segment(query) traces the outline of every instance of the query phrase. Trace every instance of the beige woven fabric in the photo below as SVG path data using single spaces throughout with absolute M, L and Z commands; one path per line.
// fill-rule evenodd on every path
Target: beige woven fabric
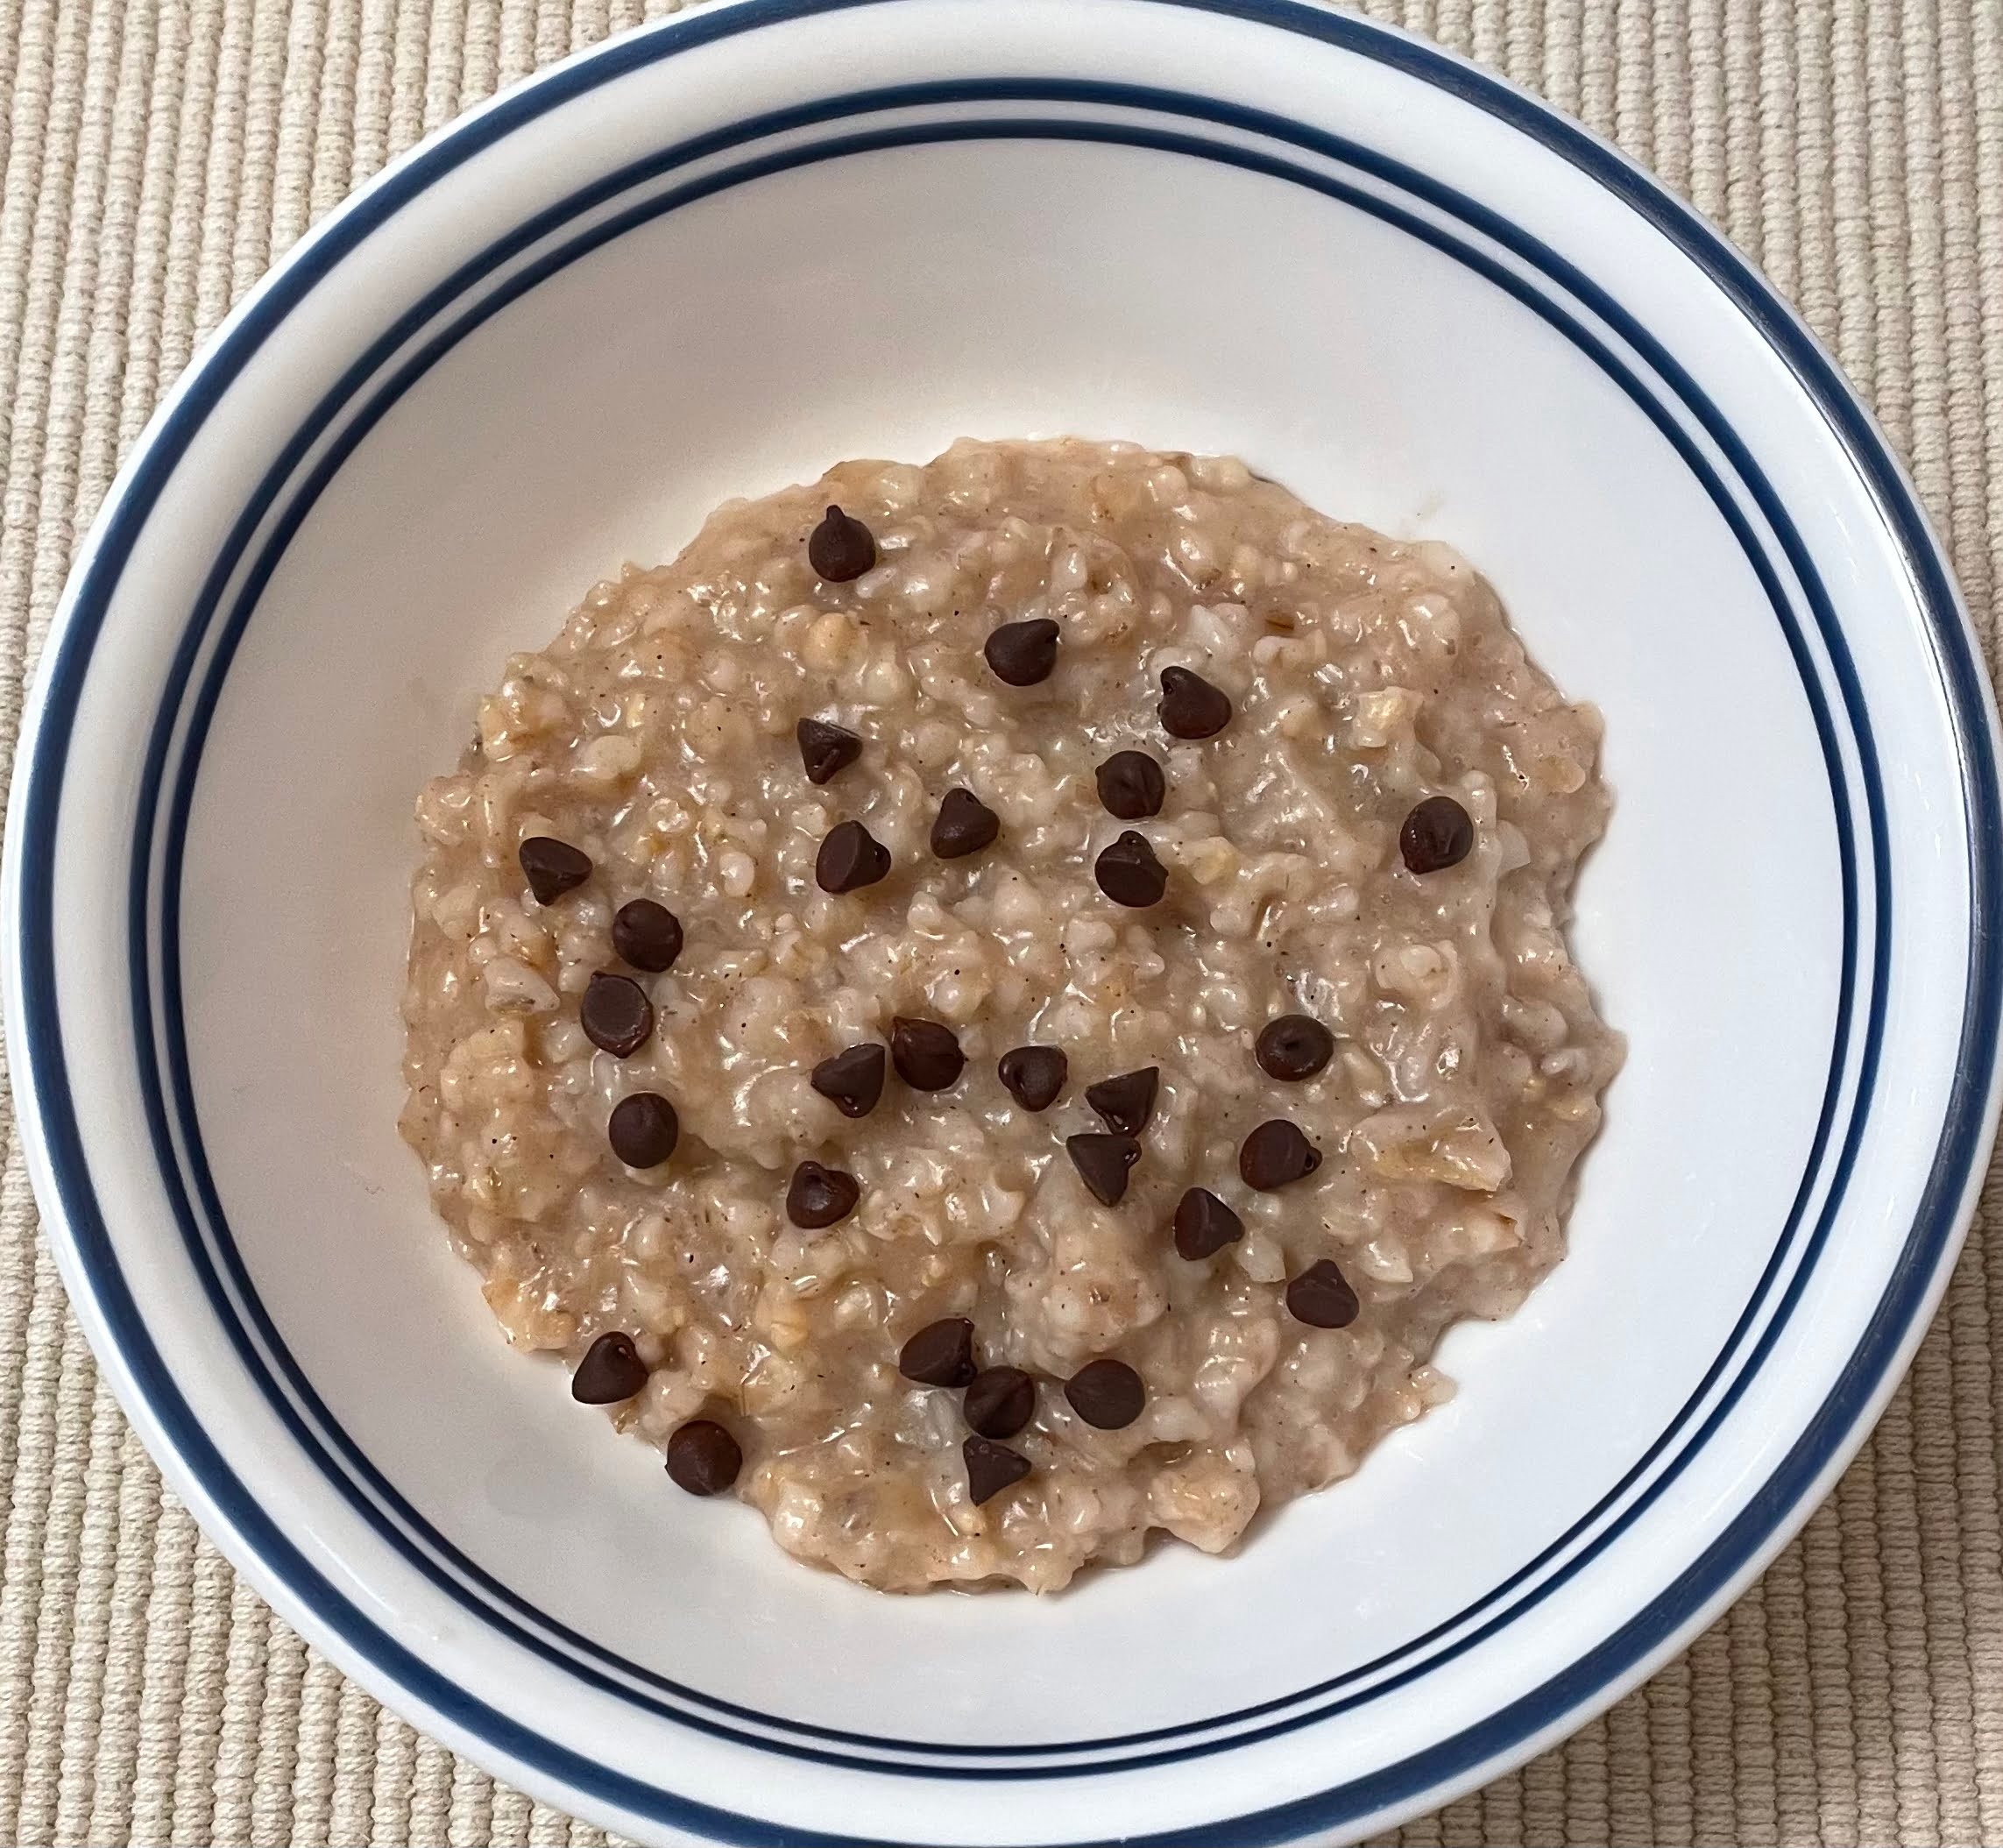
M 0 771 L 9 765 L 21 697 L 75 545 L 152 407 L 232 300 L 308 224 L 396 152 L 506 81 L 640 19 L 642 0 L 0 0 Z M 2003 0 L 1377 0 L 1371 9 L 1495 65 L 1615 138 L 1714 217 L 1797 301 L 1864 390 L 1911 465 L 1990 642 L 2003 559 Z M 495 1784 L 388 1716 L 312 1653 L 235 1578 L 161 1485 L 94 1370 L 38 1231 L 11 1116 L 0 1105 L 0 1841 L 18 1843 L 581 1844 L 601 1837 Z M 1682 1659 L 1566 1746 L 1401 1837 L 1415 1844 L 2003 1844 L 2003 1553 L 1998 1447 L 2003 1413 L 2003 1179 L 1991 1176 L 1987 1212 L 1907 1386 L 1837 1495 L 1754 1591 Z

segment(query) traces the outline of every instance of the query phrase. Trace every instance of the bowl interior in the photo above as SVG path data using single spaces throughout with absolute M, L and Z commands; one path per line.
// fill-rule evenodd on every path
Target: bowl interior
M 751 180 L 638 224 L 532 287 L 444 350 L 342 462 L 278 558 L 223 679 L 194 789 L 179 913 L 189 1081 L 217 1197 L 249 1282 L 327 1415 L 443 1539 L 529 1604 L 614 1657 L 762 1713 L 917 1741 L 1057 1741 L 1169 1725 L 1275 1699 L 1372 1660 L 1453 1618 L 1534 1557 L 1615 1486 L 1697 1389 L 1747 1302 L 1801 1186 L 1828 1074 L 1841 974 L 1841 885 L 1828 768 L 1784 634 L 1733 533 L 1656 426 L 1580 344 L 1459 258 L 1357 208 L 1269 175 L 1164 149 L 998 138 L 860 152 Z M 1602 706 L 1617 815 L 1579 889 L 1575 946 L 1631 1055 L 1583 1174 L 1568 1260 L 1511 1322 L 1457 1330 L 1443 1350 L 1459 1398 L 1376 1453 L 1356 1479 L 1261 1521 L 1240 1557 L 1214 1561 L 1175 1547 L 1058 1597 L 883 1598 L 789 1562 L 750 1512 L 675 1495 L 655 1455 L 569 1401 L 560 1368 L 510 1356 L 428 1207 L 418 1164 L 395 1136 L 413 795 L 455 758 L 508 651 L 541 646 L 595 578 L 672 556 L 710 508 L 864 454 L 926 457 L 954 438 L 1065 433 L 1235 453 L 1329 513 L 1454 543 L 1493 579 L 1532 652 L 1568 693 Z M 1102 1666 L 1080 1710 L 1079 1665 Z

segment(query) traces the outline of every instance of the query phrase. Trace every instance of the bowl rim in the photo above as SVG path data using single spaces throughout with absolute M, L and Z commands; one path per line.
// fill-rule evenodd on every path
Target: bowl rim
M 1861 405 L 1809 332 L 1723 237 L 1637 166 L 1540 102 L 1444 52 L 1377 24 L 1292 0 L 1149 0 L 1303 34 L 1400 67 L 1494 115 L 1582 167 L 1681 247 L 1725 294 L 1823 412 L 1900 550 L 1932 637 L 1963 771 L 1963 803 L 1970 817 L 1971 960 L 1956 1089 L 1925 1194 L 1891 1282 L 1839 1383 L 1761 1494 L 1664 1595 L 1554 1681 L 1469 1731 L 1369 1779 L 1221 1826 L 1215 1838 L 1249 1840 L 1444 1799 L 1456 1774 L 1419 1769 L 1461 1744 L 1461 1776 L 1470 1782 L 1577 1724 L 1647 1673 L 1741 1589 L 1802 1522 L 1864 1438 L 1910 1359 L 1971 1214 L 1997 1115 L 1997 1021 L 2003 988 L 2003 946 L 1992 926 L 2002 883 L 1994 709 L 1970 623 L 1910 485 Z M 23 874 L 53 838 L 68 726 L 90 650 L 89 600 L 105 573 L 116 581 L 122 524 L 143 525 L 134 490 L 218 390 L 216 375 L 292 289 L 303 294 L 372 223 L 492 140 L 630 68 L 720 38 L 804 17 L 902 0 L 737 0 L 588 50 L 465 116 L 398 161 L 289 253 L 230 318 L 163 404 L 104 503 L 67 588 L 24 721 L 11 806 L 6 882 L 8 1033 L 35 1185 L 69 1289 L 128 1408 L 180 1490 L 236 1543 L 228 1549 L 293 1619 L 325 1644 L 329 1624 L 294 1582 L 311 1566 L 280 1567 L 243 1530 L 213 1488 L 230 1473 L 217 1453 L 189 1455 L 158 1420 L 156 1402 L 174 1388 L 117 1336 L 77 1229 L 94 1208 L 74 1191 L 81 1164 L 67 1115 L 46 922 L 31 914 L 37 883 Z M 442 1720 L 437 1703 L 345 1636 L 333 1652 L 370 1683 Z M 537 1763 L 536 1738 L 476 1703 L 486 1723 L 442 1725 L 519 1763 Z M 740 1837 L 763 1825 L 650 1791 L 654 1810 Z M 580 1790 L 570 1774 L 542 1772 L 548 1788 L 567 1802 Z M 425 1668 L 384 1632 L 381 1640 L 420 1673 Z

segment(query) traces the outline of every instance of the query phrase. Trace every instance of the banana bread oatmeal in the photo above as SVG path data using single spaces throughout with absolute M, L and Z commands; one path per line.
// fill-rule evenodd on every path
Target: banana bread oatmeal
M 1062 1585 L 1090 1561 L 1134 1562 L 1157 1528 L 1212 1553 L 1233 1546 L 1256 1512 L 1351 1473 L 1377 1439 L 1448 1395 L 1428 1356 L 1456 1319 L 1505 1315 L 1560 1258 L 1574 1171 L 1620 1058 L 1562 937 L 1575 868 L 1608 817 L 1593 709 L 1568 704 L 1526 657 L 1488 585 L 1452 552 L 1330 521 L 1236 462 L 1072 442 L 959 445 L 927 467 L 846 463 L 814 485 L 721 508 L 678 562 L 599 585 L 546 652 L 510 659 L 464 764 L 421 794 L 402 1131 L 427 1162 L 433 1198 L 511 1342 L 567 1358 L 575 1395 L 663 1448 L 676 1484 L 751 1501 L 787 1550 L 877 1587 Z

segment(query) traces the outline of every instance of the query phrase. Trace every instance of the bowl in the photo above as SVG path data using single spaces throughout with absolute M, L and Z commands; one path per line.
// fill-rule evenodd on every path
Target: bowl
M 1994 719 L 1969 628 L 1907 481 L 1826 354 L 1716 233 L 1603 144 L 1497 80 L 1381 26 L 1291 0 L 1019 0 L 1000 35 L 987 0 L 738 0 L 618 39 L 479 108 L 384 174 L 298 246 L 239 309 L 156 416 L 83 547 L 27 718 L 12 798 L 4 889 L 9 1044 L 46 1228 L 93 1346 L 148 1447 L 208 1531 L 292 1623 L 412 1721 L 547 1800 L 641 1840 L 1033 1843 L 1349 1839 L 1447 1800 L 1575 1727 L 1691 1639 L 1802 1522 L 1883 1406 L 1943 1285 L 1996 1123 L 1999 797 Z M 1286 1506 L 1228 1561 L 1171 1548 L 1056 1597 L 885 1598 L 788 1561 L 752 1513 L 668 1494 L 655 1457 L 570 1403 L 557 1368 L 506 1354 L 395 1132 L 413 793 L 457 754 L 475 692 L 620 561 L 670 557 L 710 507 L 867 453 L 923 459 L 957 437 L 1067 434 L 1239 453 L 1325 511 L 1457 545 L 1490 576 L 1543 666 L 1604 712 L 1616 821 L 1582 882 L 1575 940 L 1631 1056 L 1583 1174 L 1566 1261 L 1512 1321 L 1455 1330 L 1440 1356 L 1460 1391 L 1335 1490 Z

